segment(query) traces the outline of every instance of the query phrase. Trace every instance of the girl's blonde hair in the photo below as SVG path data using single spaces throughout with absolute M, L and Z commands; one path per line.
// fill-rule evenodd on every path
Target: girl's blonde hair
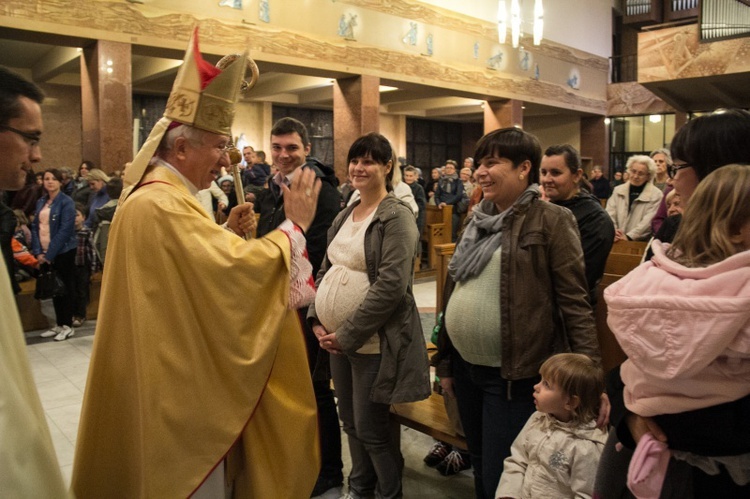
M 602 368 L 586 355 L 571 353 L 564 353 L 554 355 L 545 361 L 540 368 L 540 373 L 542 377 L 556 385 L 569 397 L 575 397 L 579 398 L 579 404 L 573 411 L 572 421 L 580 424 L 587 423 L 597 418 L 600 406 L 601 396 L 604 391 L 604 374 Z
M 739 234 L 741 229 L 750 219 L 750 165 L 733 164 L 718 168 L 699 183 L 691 198 L 673 242 L 667 253 L 670 258 L 688 267 L 704 267 L 721 261 L 746 249 L 732 241 L 731 237 Z

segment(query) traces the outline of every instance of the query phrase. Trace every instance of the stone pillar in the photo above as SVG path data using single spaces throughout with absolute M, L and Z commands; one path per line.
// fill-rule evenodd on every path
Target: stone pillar
M 353 77 L 336 80 L 333 90 L 334 136 L 334 168 L 340 182 L 344 182 L 348 175 L 348 167 L 346 159 L 351 144 L 359 137 L 370 132 L 379 132 L 379 117 L 380 95 L 379 90 L 380 78 L 372 76 L 363 75 L 357 77 Z
M 519 127 L 523 127 L 523 118 L 522 101 L 512 100 L 485 102 L 483 107 L 484 111 L 484 135 L 494 130 L 515 126 Z
M 99 40 L 91 47 L 84 49 L 81 61 L 82 123 L 82 159 L 93 161 L 97 167 L 108 173 L 114 170 L 121 170 L 124 164 L 132 160 L 133 150 L 132 84 L 131 45 L 124 43 Z
M 684 125 L 688 122 L 689 118 L 688 113 L 681 111 L 675 111 L 675 133 Z M 670 141 L 671 143 L 671 138 Z
M 604 116 L 580 117 L 580 153 L 582 157 L 590 157 L 593 163 L 592 166 L 601 166 L 604 174 L 607 178 L 612 178 L 609 169 L 609 139 L 608 128 L 604 121 Z

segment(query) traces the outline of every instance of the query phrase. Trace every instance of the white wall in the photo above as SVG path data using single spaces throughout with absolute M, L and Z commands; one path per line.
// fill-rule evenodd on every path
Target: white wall
M 612 40 L 611 23 L 612 8 L 620 2 L 616 0 L 543 0 L 544 12 L 544 38 L 571 47 L 604 57 L 611 57 Z M 497 21 L 498 0 L 420 0 L 424 3 L 488 21 Z M 531 21 L 533 17 L 534 0 L 518 0 L 521 2 L 522 18 L 525 22 L 521 26 L 525 33 L 531 33 L 532 29 Z M 510 13 L 511 0 L 505 0 L 506 7 Z

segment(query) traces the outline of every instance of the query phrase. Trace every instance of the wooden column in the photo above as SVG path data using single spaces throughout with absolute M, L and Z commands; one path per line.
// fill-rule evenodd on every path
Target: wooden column
M 360 76 L 336 80 L 334 87 L 333 103 L 334 121 L 334 167 L 338 177 L 341 182 L 345 181 L 348 175 L 348 167 L 346 159 L 350 146 L 358 137 L 370 132 L 380 132 L 379 116 L 380 96 L 379 89 L 380 81 L 378 77 L 362 75 Z
M 121 170 L 125 163 L 132 160 L 133 148 L 132 85 L 131 44 L 99 40 L 91 47 L 84 49 L 81 62 L 82 120 L 82 158 L 93 162 L 99 168 L 109 173 L 114 170 Z
M 580 153 L 582 157 L 591 157 L 593 162 L 592 166 L 601 166 L 604 174 L 607 178 L 611 178 L 611 172 L 609 172 L 609 160 L 608 156 L 609 146 L 609 138 L 607 126 L 604 122 L 604 116 L 580 117 Z
M 500 101 L 485 102 L 483 107 L 484 111 L 484 135 L 494 130 L 515 126 L 519 127 L 523 127 L 523 112 L 522 108 L 523 102 L 518 100 L 506 100 Z

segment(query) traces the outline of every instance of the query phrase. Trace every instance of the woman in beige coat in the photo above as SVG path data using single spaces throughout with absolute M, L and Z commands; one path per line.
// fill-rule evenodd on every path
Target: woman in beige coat
M 612 219 L 615 226 L 615 242 L 623 240 L 646 241 L 651 236 L 650 223 L 658 208 L 664 194 L 652 183 L 656 173 L 656 166 L 652 158 L 645 155 L 634 155 L 629 158 L 626 167 L 629 177 L 627 182 L 616 187 L 606 205 L 606 210 Z

